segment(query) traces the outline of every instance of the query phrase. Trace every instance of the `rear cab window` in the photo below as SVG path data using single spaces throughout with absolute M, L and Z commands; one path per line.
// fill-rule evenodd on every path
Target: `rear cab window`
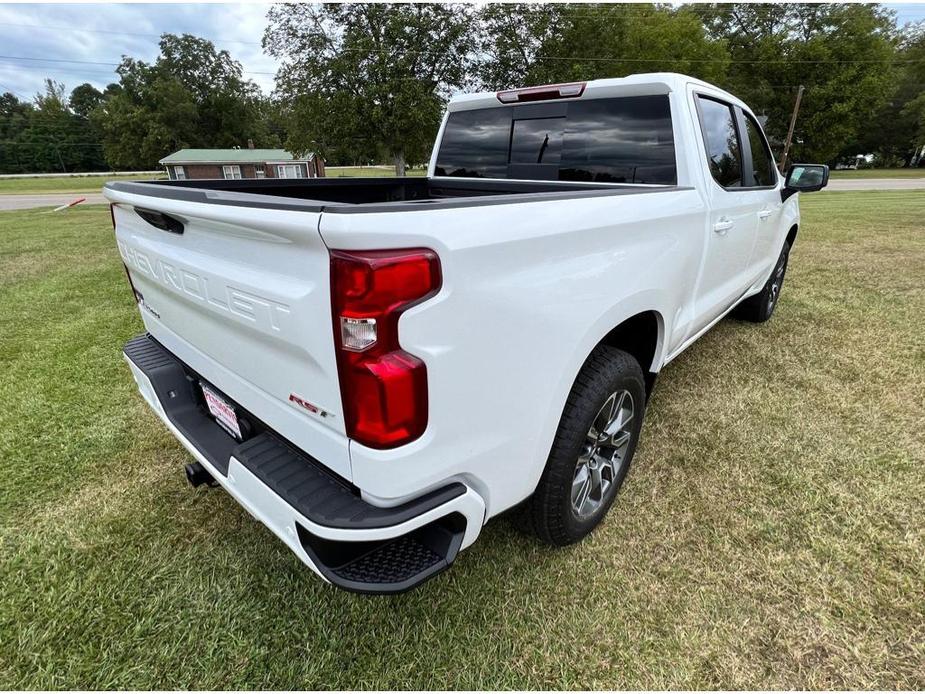
M 677 168 L 669 100 L 666 94 L 497 107 L 453 112 L 449 115 L 438 153 L 435 172 L 439 176 L 675 185 L 677 181 Z

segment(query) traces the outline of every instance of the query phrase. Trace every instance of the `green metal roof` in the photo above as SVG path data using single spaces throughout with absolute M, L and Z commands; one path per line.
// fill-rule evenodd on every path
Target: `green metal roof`
M 309 154 L 303 158 L 297 159 L 290 153 L 282 149 L 253 149 L 241 148 L 239 149 L 183 149 L 161 159 L 158 163 L 165 164 L 202 163 L 258 163 L 288 161 L 306 161 L 311 159 L 313 155 Z

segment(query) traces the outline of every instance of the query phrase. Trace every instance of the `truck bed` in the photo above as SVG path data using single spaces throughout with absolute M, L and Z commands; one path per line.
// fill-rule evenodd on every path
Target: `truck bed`
M 399 211 L 529 202 L 588 197 L 662 192 L 682 190 L 677 186 L 648 186 L 636 184 L 586 183 L 558 181 L 534 181 L 457 179 L 446 177 L 382 177 L 349 179 L 299 179 L 183 180 L 128 182 L 108 182 L 105 187 L 114 191 L 160 198 L 260 208 L 343 213 Z

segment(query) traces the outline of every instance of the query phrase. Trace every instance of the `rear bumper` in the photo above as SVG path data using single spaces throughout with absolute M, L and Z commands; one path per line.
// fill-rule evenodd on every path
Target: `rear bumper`
M 198 392 L 199 377 L 151 337 L 143 334 L 127 343 L 123 351 L 142 396 L 180 442 L 247 511 L 274 532 L 301 560 L 329 582 L 355 592 L 394 593 L 413 588 L 451 566 L 459 550 L 474 542 L 484 521 L 485 506 L 481 496 L 457 481 L 391 508 L 368 504 L 356 489 L 300 450 L 295 449 L 241 408 L 238 413 L 250 421 L 253 435 L 239 444 L 204 412 Z

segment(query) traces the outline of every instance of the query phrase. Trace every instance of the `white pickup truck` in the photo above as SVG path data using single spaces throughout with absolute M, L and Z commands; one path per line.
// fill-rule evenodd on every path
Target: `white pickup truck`
M 426 178 L 183 180 L 107 183 L 116 239 L 147 332 L 128 343 L 123 351 L 144 399 L 197 461 L 186 467 L 191 483 L 219 484 L 326 580 L 349 590 L 382 594 L 407 590 L 447 568 L 492 517 L 516 507 L 523 522 L 545 541 L 557 546 L 579 541 L 601 522 L 623 483 L 640 435 L 647 399 L 659 371 L 728 312 L 757 323 L 769 319 L 777 303 L 791 249 L 799 230 L 798 191 L 818 190 L 827 183 L 828 167 L 796 164 L 782 180 L 756 116 L 739 99 L 709 84 L 678 74 L 644 74 L 631 77 L 457 96 L 448 105 Z

